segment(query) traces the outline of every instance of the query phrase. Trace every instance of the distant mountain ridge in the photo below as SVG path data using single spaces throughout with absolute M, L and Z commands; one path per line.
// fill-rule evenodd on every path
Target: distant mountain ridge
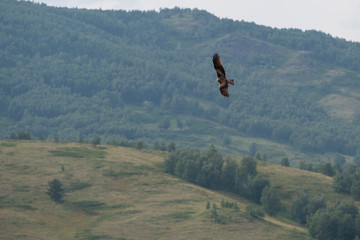
M 8 138 L 12 132 L 29 131 L 35 137 L 70 139 L 89 138 L 100 135 L 104 142 L 114 139 L 142 140 L 151 146 L 154 141 L 174 141 L 181 147 L 206 147 L 210 144 L 221 144 L 220 151 L 228 151 L 232 154 L 242 154 L 247 151 L 247 138 L 260 138 L 293 147 L 304 152 L 321 153 L 331 152 L 355 156 L 357 151 L 360 133 L 358 111 L 360 107 L 360 43 L 345 41 L 320 32 L 291 29 L 275 29 L 245 22 L 218 18 L 205 11 L 175 8 L 156 11 L 87 10 L 49 7 L 44 4 L 35 4 L 30 2 L 5 0 L 0 3 L 0 10 L 4 13 L 0 17 L 0 108 L 0 138 Z M 213 52 L 219 53 L 227 71 L 235 80 L 235 87 L 231 90 L 230 99 L 224 99 L 220 96 L 211 60 Z M 223 144 L 224 139 L 231 140 L 231 148 Z

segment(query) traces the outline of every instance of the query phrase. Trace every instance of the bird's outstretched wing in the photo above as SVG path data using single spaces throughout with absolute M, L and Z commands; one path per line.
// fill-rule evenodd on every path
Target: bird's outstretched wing
M 214 67 L 217 73 L 218 78 L 222 79 L 222 78 L 226 79 L 225 70 L 222 63 L 220 58 L 218 54 L 216 52 L 213 56 L 213 61 Z

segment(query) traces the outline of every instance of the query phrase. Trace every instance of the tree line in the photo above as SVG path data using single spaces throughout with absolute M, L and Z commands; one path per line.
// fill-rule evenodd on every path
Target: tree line
M 165 159 L 164 163 L 165 171 L 171 174 L 193 183 L 211 189 L 220 189 L 235 193 L 256 203 L 262 203 L 266 212 L 272 215 L 274 215 L 281 210 L 280 200 L 276 189 L 271 186 L 270 181 L 256 171 L 256 160 L 249 156 L 242 159 L 240 165 L 231 158 L 224 158 L 217 151 L 212 144 L 203 154 L 198 150 L 177 150 L 173 152 Z

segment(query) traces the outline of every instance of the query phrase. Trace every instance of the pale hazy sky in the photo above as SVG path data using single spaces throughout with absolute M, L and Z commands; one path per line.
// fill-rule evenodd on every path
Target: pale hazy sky
M 43 2 L 50 6 L 56 6 L 73 7 L 93 9 L 100 9 L 148 10 L 158 10 L 161 8 L 172 8 L 176 6 L 183 8 L 196 8 L 207 11 L 219 17 L 252 22 L 263 25 L 280 28 L 298 28 L 304 30 L 318 30 L 330 34 L 335 37 L 344 38 L 348 40 L 360 42 L 360 0 L 101 0 L 35 0 L 35 2 Z

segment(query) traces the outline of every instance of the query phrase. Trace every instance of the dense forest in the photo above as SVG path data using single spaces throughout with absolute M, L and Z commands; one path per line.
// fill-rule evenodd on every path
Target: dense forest
M 359 154 L 360 118 L 357 112 L 360 107 L 360 100 L 357 94 L 360 88 L 360 43 L 346 41 L 321 32 L 292 29 L 277 29 L 246 22 L 219 18 L 199 9 L 163 9 L 159 12 L 151 11 L 94 10 L 57 8 L 25 1 L 4 0 L 0 2 L 0 112 L 0 138 L 5 139 L 19 132 L 30 132 L 34 138 L 89 139 L 96 135 L 100 136 L 104 143 L 113 140 L 140 140 L 151 145 L 154 140 L 162 142 L 175 141 L 181 148 L 196 145 L 203 148 L 208 146 L 208 136 L 229 143 L 233 135 L 262 138 L 292 146 L 305 152 L 319 153 L 332 152 L 354 156 Z M 230 88 L 230 98 L 226 99 L 220 96 L 211 60 L 213 52 L 219 52 L 229 77 L 235 78 L 235 87 Z

